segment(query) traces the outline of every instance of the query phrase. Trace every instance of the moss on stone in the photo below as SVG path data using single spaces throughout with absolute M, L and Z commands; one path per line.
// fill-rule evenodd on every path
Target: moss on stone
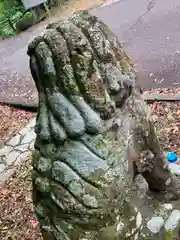
M 31 12 L 28 12 L 24 14 L 16 24 L 16 28 L 18 32 L 24 31 L 25 30 L 30 27 L 34 24 L 34 18 Z

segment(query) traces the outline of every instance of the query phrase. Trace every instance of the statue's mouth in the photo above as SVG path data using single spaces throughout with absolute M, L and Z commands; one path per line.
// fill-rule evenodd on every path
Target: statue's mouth
M 105 81 L 106 88 L 108 92 L 109 98 L 113 101 L 116 108 L 119 108 L 123 106 L 125 100 L 130 96 L 132 87 L 135 87 L 136 81 L 136 75 L 131 72 L 124 73 L 119 69 L 118 65 L 111 63 L 105 63 L 103 67 L 103 70 L 105 74 L 106 83 Z

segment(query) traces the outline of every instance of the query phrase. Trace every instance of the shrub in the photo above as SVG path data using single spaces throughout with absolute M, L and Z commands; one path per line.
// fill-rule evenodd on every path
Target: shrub
M 30 27 L 34 24 L 34 18 L 31 12 L 26 12 L 16 24 L 16 28 L 18 32 L 23 31 Z
M 3 28 L 0 28 L 0 37 L 5 38 L 12 36 L 16 35 L 15 34 L 15 33 L 11 27 L 9 26 L 7 26 Z
M 13 23 L 15 23 L 23 14 L 24 9 L 20 1 L 16 0 L 0 0 L 0 37 L 4 38 L 15 35 L 16 32 L 14 30 L 15 28 Z

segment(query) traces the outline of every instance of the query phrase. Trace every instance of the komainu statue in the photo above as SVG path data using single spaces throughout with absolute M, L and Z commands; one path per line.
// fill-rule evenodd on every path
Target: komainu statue
M 174 236 L 178 237 L 178 223 L 180 219 L 180 211 L 170 201 L 178 199 L 178 194 L 176 182 L 166 166 L 166 162 L 151 121 L 148 108 L 143 99 L 136 81 L 137 75 L 133 65 L 115 36 L 106 25 L 95 17 L 90 15 L 86 10 L 74 14 L 67 20 L 49 25 L 44 33 L 29 44 L 28 51 L 30 58 L 30 67 L 39 95 L 39 103 L 35 131 L 37 135 L 33 157 L 33 199 L 37 216 L 40 223 L 42 234 L 44 240 L 93 240 L 140 239 L 157 240 L 173 239 Z

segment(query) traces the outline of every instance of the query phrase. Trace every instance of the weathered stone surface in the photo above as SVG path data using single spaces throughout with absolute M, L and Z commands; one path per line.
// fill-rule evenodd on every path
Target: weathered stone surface
M 25 160 L 29 157 L 27 156 L 30 156 L 30 152 L 28 148 L 28 150 L 26 149 L 27 150 L 19 154 L 17 158 L 16 157 L 15 165 L 19 165 Z
M 6 157 L 9 153 L 10 152 L 12 151 L 13 147 L 9 146 L 5 146 L 4 148 L 0 149 L 0 162 L 4 162 L 6 158 Z
M 6 161 L 7 165 L 12 165 L 17 159 L 20 154 L 19 151 L 11 151 L 7 156 Z
M 167 230 L 171 230 L 171 231 L 175 229 L 176 227 L 177 229 L 177 227 L 180 222 L 180 211 L 176 209 L 175 210 L 174 209 L 165 223 L 165 229 Z
M 153 233 L 155 233 L 155 234 L 159 232 L 161 228 L 164 224 L 164 219 L 161 217 L 153 217 L 152 219 L 148 221 L 147 226 L 149 230 Z
M 8 168 L 10 169 L 6 169 L 0 173 L 0 183 L 3 182 L 7 181 L 10 177 L 15 171 L 15 169 L 14 169 Z
M 28 125 L 19 132 L 19 134 L 23 136 L 27 134 L 28 132 L 33 131 L 34 133 L 34 127 L 36 122 L 36 118 L 35 118 L 31 121 L 30 121 Z
M 6 145 L 13 147 L 14 147 L 20 144 L 21 140 L 21 137 L 23 137 L 19 134 L 18 134 L 14 137 L 9 141 L 8 141 Z
M 17 165 L 21 164 L 29 155 L 34 146 L 34 142 L 36 134 L 34 132 L 35 119 L 34 119 L 14 137 L 6 143 L 5 147 L 1 149 L 0 150 L 0 182 L 3 182 L 7 180 L 11 175 L 14 171 Z
M 37 136 L 35 143 L 35 151 L 33 155 L 33 197 L 36 213 L 41 225 L 44 240 L 52 240 L 65 239 L 80 240 L 84 239 L 91 240 L 97 239 L 102 240 L 129 239 L 164 240 L 169 232 L 162 226 L 169 216 L 171 208 L 163 205 L 179 195 L 175 188 L 173 177 L 165 166 L 166 162 L 150 118 L 149 110 L 142 97 L 136 85 L 136 72 L 129 58 L 116 38 L 106 25 L 87 12 L 80 12 L 74 14 L 70 19 L 57 23 L 51 24 L 42 36 L 38 37 L 29 45 L 28 52 L 30 59 L 30 68 L 39 93 L 39 103 L 35 129 Z M 143 185 L 133 184 L 138 173 L 142 175 L 147 182 L 149 189 L 158 191 L 151 199 L 148 194 L 148 189 Z M 152 232 L 147 227 L 148 222 L 158 216 L 161 220 L 160 224 L 157 220 Z
M 25 144 L 29 144 L 32 140 L 34 140 L 36 136 L 34 132 L 34 129 L 33 129 L 30 131 L 25 135 L 23 136 L 25 137 L 22 137 L 21 145 Z
M 6 167 L 3 163 L 0 163 L 0 173 L 4 171 Z

